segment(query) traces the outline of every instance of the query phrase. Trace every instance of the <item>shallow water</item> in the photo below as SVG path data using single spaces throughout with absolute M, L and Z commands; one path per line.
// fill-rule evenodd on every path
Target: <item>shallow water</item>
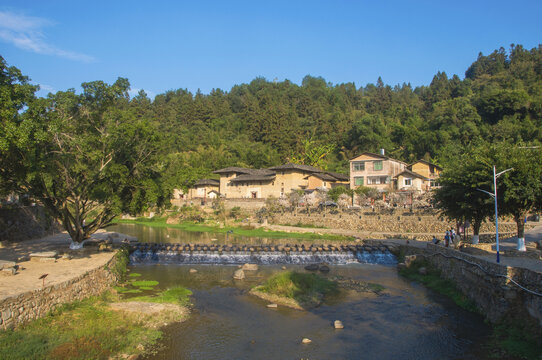
M 250 287 L 261 283 L 265 278 L 278 271 L 283 271 L 280 266 L 272 265 L 261 266 L 257 272 L 245 272 L 248 277 L 241 281 L 231 280 L 236 266 L 191 265 L 143 265 L 131 266 L 131 270 L 143 274 L 139 279 L 154 279 L 159 281 L 162 289 L 177 285 L 185 286 L 193 291 L 192 301 L 195 305 L 191 316 L 186 322 L 169 327 L 162 351 L 148 359 L 479 359 L 484 357 L 482 349 L 471 340 L 482 340 L 489 333 L 481 317 L 458 308 L 449 300 L 399 277 L 394 267 L 378 265 L 358 264 L 332 265 L 330 273 L 324 276 L 339 276 L 383 285 L 385 289 L 380 295 L 345 290 L 318 308 L 303 312 L 286 308 L 266 309 L 267 302 L 247 294 Z M 346 328 L 336 331 L 332 325 L 334 320 L 341 320 Z M 313 342 L 307 346 L 300 343 L 303 337 L 309 337 Z M 304 271 L 300 265 L 286 265 L 288 269 Z M 199 271 L 193 275 L 189 273 L 191 267 Z
M 180 285 L 193 291 L 192 301 L 194 305 L 190 318 L 185 322 L 168 327 L 159 352 L 147 359 L 392 359 L 486 359 L 484 344 L 490 331 L 481 317 L 458 308 L 452 301 L 399 276 L 395 266 L 371 264 L 347 261 L 338 266 L 330 262 L 331 271 L 323 276 L 336 276 L 383 285 L 386 289 L 379 294 L 343 290 L 319 307 L 308 311 L 299 311 L 286 308 L 268 309 L 265 301 L 247 294 L 250 288 L 263 282 L 266 278 L 279 271 L 283 265 L 261 265 L 257 272 L 245 272 L 247 277 L 241 281 L 232 280 L 236 265 L 181 264 L 177 262 L 143 261 L 128 268 L 143 275 L 137 280 L 158 280 L 157 290 Z M 240 244 L 295 243 L 293 239 L 226 238 L 224 234 L 194 233 L 173 229 L 121 224 L 109 229 L 138 237 L 143 242 L 207 242 L 214 238 L 218 241 Z M 302 264 L 284 264 L 288 270 L 305 271 Z M 334 320 L 341 320 L 346 328 L 337 331 L 332 325 Z M 306 345 L 300 344 L 303 337 L 311 339 L 313 343 Z M 198 269 L 197 273 L 188 273 L 191 268 Z M 356 259 L 371 262 L 370 257 Z
M 117 224 L 107 227 L 107 230 L 121 233 L 136 237 L 142 242 L 157 243 L 174 243 L 227 244 L 260 245 L 307 243 L 313 241 L 320 243 L 328 243 L 332 242 L 324 239 L 318 240 L 283 238 L 250 237 L 224 233 L 198 232 L 187 231 L 175 228 L 161 227 L 154 227 L 136 224 Z

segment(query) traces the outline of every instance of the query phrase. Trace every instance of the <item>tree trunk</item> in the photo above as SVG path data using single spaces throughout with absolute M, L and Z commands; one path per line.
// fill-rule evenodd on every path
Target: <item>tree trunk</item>
M 473 235 L 472 244 L 478 244 L 479 242 L 479 232 L 482 224 L 482 220 L 478 219 L 474 219 L 472 226 L 473 226 Z
M 517 250 L 520 251 L 526 251 L 525 241 L 524 234 L 525 223 L 524 222 L 525 214 L 521 213 L 523 214 L 518 214 L 513 218 L 516 222 L 517 226 Z

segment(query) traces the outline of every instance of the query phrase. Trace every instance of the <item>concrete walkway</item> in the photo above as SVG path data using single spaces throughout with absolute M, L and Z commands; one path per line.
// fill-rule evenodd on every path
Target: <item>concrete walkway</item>
M 27 292 L 42 289 L 44 282 L 39 278 L 46 273 L 45 286 L 58 284 L 77 277 L 104 265 L 114 256 L 114 252 L 81 251 L 70 260 L 59 259 L 55 262 L 23 261 L 18 261 L 21 257 L 26 258 L 30 253 L 48 251 L 56 251 L 60 253 L 68 250 L 71 240 L 67 233 L 62 233 L 43 238 L 12 243 L 0 249 L 0 260 L 16 261 L 19 268 L 17 274 L 10 276 L 0 276 L 0 301 L 6 298 Z M 101 231 L 91 236 L 95 238 L 105 238 L 112 233 Z

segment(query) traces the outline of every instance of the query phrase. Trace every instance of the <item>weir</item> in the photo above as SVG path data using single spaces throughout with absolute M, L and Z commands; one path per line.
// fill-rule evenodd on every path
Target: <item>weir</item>
M 246 263 L 267 264 L 311 264 L 316 263 L 339 264 L 358 263 L 391 265 L 396 263 L 396 259 L 387 246 L 347 245 L 306 245 L 302 244 L 288 245 L 240 245 L 174 244 L 139 243 L 131 246 L 130 257 L 130 263 L 134 264 L 242 264 Z

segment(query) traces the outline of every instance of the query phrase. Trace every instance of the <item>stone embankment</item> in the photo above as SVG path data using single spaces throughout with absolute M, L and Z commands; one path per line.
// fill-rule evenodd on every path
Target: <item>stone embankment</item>
M 2 278 L 2 282 L 0 287 L 4 289 L 0 295 L 0 329 L 11 329 L 30 321 L 44 316 L 59 305 L 71 302 L 100 294 L 118 281 L 117 275 L 111 270 L 118 260 L 112 252 L 100 255 L 95 259 L 89 254 L 89 258 L 94 259 L 92 264 L 88 263 L 91 259 L 80 259 L 84 264 L 84 269 L 89 269 L 77 277 L 73 275 L 77 272 L 77 266 L 81 267 L 83 264 L 78 264 L 78 259 L 70 260 L 59 259 L 54 263 L 48 262 L 44 263 L 33 261 L 23 262 L 18 264 L 20 272 L 15 275 Z M 27 287 L 26 291 L 16 291 L 16 282 L 21 287 Z M 64 280 L 54 281 L 59 278 Z
M 305 244 L 301 243 L 281 245 L 241 245 L 233 244 L 229 245 L 221 244 L 183 244 L 135 243 L 130 246 L 131 251 L 150 252 L 164 251 L 178 253 L 188 253 L 192 252 L 207 253 L 236 253 L 240 252 L 245 253 L 274 253 L 278 252 L 287 253 L 311 253 L 342 252 L 385 252 L 396 247 L 392 245 L 376 244 L 371 245 L 359 244 Z
M 455 224 L 436 214 L 401 212 L 396 210 L 393 214 L 373 212 L 338 212 L 334 213 L 316 212 L 311 214 L 290 212 L 276 213 L 267 219 L 270 224 L 292 225 L 301 224 L 323 227 L 333 229 L 339 229 L 357 231 L 365 233 L 371 238 L 406 238 L 424 240 L 430 240 L 434 234 L 442 238 L 446 230 L 456 226 Z M 504 218 L 499 224 L 499 235 L 503 238 L 516 235 L 516 224 Z M 481 241 L 490 241 L 496 229 L 493 222 L 485 222 L 482 226 L 480 232 L 484 234 L 480 236 Z M 525 230 L 534 226 L 528 223 Z
M 416 247 L 402 244 L 401 249 L 408 255 L 420 256 L 436 268 L 440 270 L 443 277 L 449 279 L 455 283 L 458 289 L 474 302 L 483 315 L 491 322 L 497 322 L 505 318 L 512 318 L 519 321 L 526 320 L 535 320 L 538 324 L 542 333 L 542 273 L 522 267 L 505 266 L 482 258 L 478 256 L 468 254 L 453 249 L 427 243 L 426 247 Z

